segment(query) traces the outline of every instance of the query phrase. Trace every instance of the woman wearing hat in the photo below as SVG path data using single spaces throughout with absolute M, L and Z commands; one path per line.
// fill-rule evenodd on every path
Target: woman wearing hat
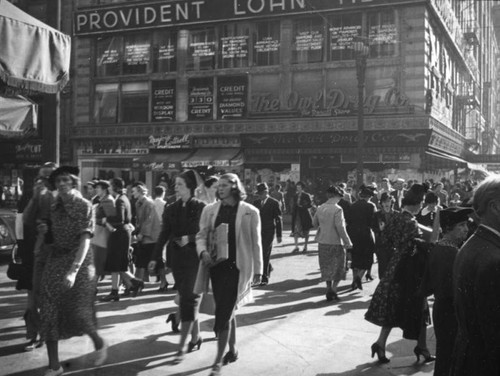
M 326 297 L 327 301 L 338 300 L 337 289 L 338 284 L 345 276 L 345 265 L 346 257 L 345 248 L 352 248 L 352 244 L 346 230 L 346 225 L 343 210 L 338 204 L 344 195 L 344 192 L 339 188 L 331 185 L 326 191 L 328 200 L 318 208 L 313 219 L 313 225 L 318 228 L 316 239 L 318 242 L 318 248 L 319 262 L 322 280 L 326 282 Z
M 381 327 L 381 331 L 377 340 L 371 347 L 372 357 L 376 354 L 380 363 L 390 362 L 385 353 L 386 342 L 393 327 L 403 328 L 403 338 L 417 340 L 417 346 L 413 349 L 418 361 L 422 355 L 426 363 L 435 360 L 427 348 L 426 337 L 426 324 L 428 313 L 425 296 L 418 293 L 419 286 L 424 270 L 420 267 L 425 264 L 425 260 L 426 254 L 417 248 L 415 239 L 419 238 L 420 234 L 415 215 L 420 211 L 427 187 L 420 184 L 413 184 L 411 188 L 407 191 L 402 201 L 402 211 L 393 215 L 385 226 L 382 236 L 382 240 L 389 248 L 392 254 L 388 263 L 386 271 L 382 277 L 374 293 L 368 310 L 365 316 L 366 320 Z
M 452 354 L 458 327 L 453 304 L 453 296 L 452 275 L 454 262 L 459 249 L 467 236 L 469 215 L 473 212 L 472 208 L 455 207 L 442 210 L 439 218 L 443 236 L 431 250 L 423 282 L 424 291 L 427 296 L 434 294 L 433 317 L 434 329 L 436 337 L 436 361 L 434 371 L 434 376 L 448 376 L 451 366 Z
M 41 306 L 40 310 L 41 322 L 41 336 L 46 342 L 49 361 L 49 367 L 45 374 L 47 376 L 57 376 L 63 374 L 63 369 L 59 361 L 58 352 L 58 340 L 87 334 L 91 337 L 97 353 L 95 365 L 103 364 L 107 356 L 107 346 L 97 332 L 97 323 L 94 305 L 96 284 L 95 271 L 92 252 L 89 252 L 90 238 L 94 232 L 92 206 L 76 189 L 78 181 L 79 168 L 64 166 L 55 170 L 50 177 L 51 183 L 56 187 L 58 195 L 50 210 L 51 229 L 53 236 L 53 242 L 49 248 L 49 252 L 41 283 Z M 49 229 L 47 224 L 43 223 L 38 226 L 39 233 L 46 233 Z
M 187 347 L 187 352 L 191 352 L 196 349 L 200 349 L 202 342 L 199 332 L 198 312 L 200 295 L 193 293 L 200 261 L 196 249 L 196 235 L 199 230 L 200 217 L 205 204 L 193 196 L 198 185 L 196 173 L 191 170 L 187 170 L 175 178 L 175 191 L 179 199 L 164 209 L 162 220 L 162 229 L 149 263 L 148 268 L 150 272 L 155 270 L 157 261 L 161 256 L 163 248 L 169 240 L 172 244 L 171 253 L 171 266 L 179 296 L 179 305 L 181 325 L 178 349 L 174 362 L 176 365 L 184 360 L 187 337 L 191 334 L 191 339 Z
M 353 243 L 353 247 L 351 251 L 352 257 L 351 265 L 353 272 L 353 278 L 352 289 L 358 289 L 362 290 L 362 285 L 361 280 L 366 271 L 370 269 L 373 262 L 373 256 L 375 245 L 374 235 L 371 227 L 373 222 L 373 216 L 377 209 L 375 204 L 369 200 L 377 193 L 373 186 L 368 186 L 362 185 L 358 193 L 359 199 L 350 207 L 349 212 L 350 223 L 349 230 L 349 236 Z

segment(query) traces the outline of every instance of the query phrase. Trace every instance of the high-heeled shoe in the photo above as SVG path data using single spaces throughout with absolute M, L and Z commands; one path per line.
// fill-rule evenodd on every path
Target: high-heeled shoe
M 115 301 L 115 302 L 120 300 L 120 297 L 117 289 L 112 289 L 110 293 L 110 294 L 107 295 L 103 297 L 101 297 L 100 301 L 105 302 Z
M 132 286 L 130 289 L 130 290 L 132 297 L 135 297 L 144 289 L 145 285 L 143 281 L 138 279 L 131 279 Z
M 369 281 L 373 281 L 374 278 L 370 275 L 372 274 L 366 274 L 365 278 L 367 282 Z
M 185 356 L 185 352 L 183 351 L 178 351 L 175 356 L 174 360 L 171 362 L 175 365 L 180 364 L 183 360 L 184 362 Z
M 373 358 L 376 353 L 377 355 L 379 364 L 380 363 L 387 363 L 391 361 L 385 356 L 385 349 L 384 349 L 377 343 L 373 343 L 371 347 L 371 357 Z
M 224 355 L 223 360 L 223 365 L 227 365 L 227 364 L 235 362 L 238 358 L 238 351 L 235 352 L 229 351 Z
M 428 349 L 424 349 L 419 347 L 420 346 L 416 346 L 414 349 L 414 352 L 417 358 L 417 363 L 420 359 L 420 356 L 423 356 L 424 360 L 424 363 L 428 363 L 436 360 L 435 356 L 431 355 Z
M 197 348 L 199 351 L 203 342 L 203 339 L 200 337 L 199 336 L 197 341 L 193 343 L 194 342 L 189 342 L 188 344 L 188 348 L 187 352 L 190 353 L 192 352 Z
M 173 332 L 175 333 L 179 333 L 179 324 L 177 321 L 176 314 L 174 313 L 172 313 L 168 315 L 166 322 L 168 324 L 170 321 L 171 323 L 171 327 Z

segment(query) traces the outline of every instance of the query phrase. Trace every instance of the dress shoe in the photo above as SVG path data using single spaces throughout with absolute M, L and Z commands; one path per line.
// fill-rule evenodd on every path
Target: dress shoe
M 130 289 L 130 290 L 132 297 L 135 297 L 144 289 L 145 285 L 143 281 L 139 279 L 131 279 L 132 286 Z
M 369 281 L 373 281 L 374 278 L 370 275 L 372 274 L 366 274 L 365 278 L 367 282 Z
M 35 340 L 31 340 L 24 348 L 25 351 L 32 351 L 43 346 L 45 341 L 33 339 Z
M 371 347 L 371 353 L 372 359 L 376 353 L 377 355 L 379 364 L 380 363 L 387 363 L 391 361 L 385 356 L 385 349 L 382 348 L 378 343 L 374 343 Z
M 159 287 L 158 292 L 161 293 L 167 292 L 168 288 L 168 282 L 166 285 Z
M 175 365 L 179 364 L 183 362 L 185 358 L 185 354 L 184 351 L 178 351 L 175 356 L 174 360 L 171 362 Z
M 56 370 L 50 369 L 52 368 L 47 369 L 44 373 L 44 376 L 58 376 L 63 375 L 64 370 L 63 370 L 62 366 L 58 366 L 60 367 Z
M 227 365 L 227 364 L 235 362 L 238 358 L 238 353 L 237 351 L 235 352 L 229 351 L 224 355 L 223 360 L 223 365 Z
M 194 342 L 189 342 L 188 344 L 188 348 L 187 352 L 190 353 L 192 352 L 197 348 L 199 351 L 203 342 L 203 339 L 200 337 L 199 336 L 197 341 L 193 343 Z
M 180 332 L 179 327 L 179 323 L 177 322 L 177 318 L 175 313 L 172 313 L 168 315 L 166 322 L 168 324 L 170 321 L 172 330 L 174 333 L 178 333 Z
M 211 372 L 209 376 L 220 376 L 221 374 L 221 368 L 222 368 L 220 363 L 219 363 L 212 365 L 212 369 Z
M 300 251 L 298 247 L 295 247 L 292 252 L 292 253 L 296 254 L 294 253 L 299 253 Z
M 424 349 L 419 347 L 420 346 L 416 346 L 414 349 L 414 352 L 417 358 L 417 363 L 420 359 L 420 356 L 423 356 L 424 360 L 424 363 L 428 363 L 436 360 L 436 358 L 432 355 L 430 353 L 428 349 Z
M 119 297 L 118 290 L 113 289 L 107 296 L 101 297 L 100 301 L 105 302 L 115 301 L 119 301 L 120 299 L 120 295 Z

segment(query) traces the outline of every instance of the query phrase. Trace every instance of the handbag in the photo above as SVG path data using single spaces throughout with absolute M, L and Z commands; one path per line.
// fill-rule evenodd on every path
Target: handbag
M 213 293 L 209 292 L 208 293 L 204 293 L 201 298 L 201 300 L 199 308 L 199 312 L 202 313 L 210 315 L 215 315 L 215 302 L 214 298 Z
M 91 244 L 103 248 L 107 248 L 110 232 L 106 227 L 97 225 L 96 224 L 94 234 L 91 240 Z
M 22 261 L 18 260 L 17 255 L 18 246 L 17 245 L 13 248 L 12 252 L 12 256 L 8 266 L 7 273 L 6 273 L 8 278 L 15 281 L 22 279 L 27 276 L 27 268 L 23 263 L 22 265 Z

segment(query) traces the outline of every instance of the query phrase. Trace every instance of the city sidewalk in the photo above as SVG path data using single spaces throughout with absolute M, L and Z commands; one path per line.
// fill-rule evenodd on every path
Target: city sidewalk
M 309 253 L 291 254 L 293 239 L 285 232 L 284 244 L 275 246 L 272 257 L 274 269 L 269 286 L 255 288 L 255 303 L 242 308 L 237 315 L 239 360 L 223 368 L 223 375 L 248 376 L 252 375 L 281 376 L 339 376 L 362 375 L 374 376 L 433 375 L 433 364 L 417 363 L 412 351 L 416 341 L 403 340 L 401 330 L 395 329 L 389 338 L 386 353 L 392 362 L 381 366 L 371 357 L 370 346 L 378 336 L 379 328 L 362 319 L 378 280 L 363 283 L 363 291 L 350 292 L 351 274 L 340 285 L 340 302 L 327 302 L 324 295 L 324 284 L 319 279 L 317 244 L 311 244 Z M 60 358 L 65 370 L 65 375 L 115 375 L 120 376 L 209 375 L 216 351 L 216 341 L 212 332 L 213 316 L 200 315 L 203 343 L 200 350 L 187 355 L 184 362 L 178 365 L 172 364 L 179 336 L 172 333 L 165 321 L 167 313 L 175 312 L 174 291 L 161 294 L 157 293 L 158 284 L 151 282 L 137 298 L 125 298 L 115 303 L 97 303 L 100 332 L 109 344 L 109 358 L 105 365 L 99 368 L 93 367 L 93 348 L 89 337 L 78 337 L 60 342 Z M 0 267 L 0 375 L 31 376 L 42 375 L 47 364 L 45 347 L 29 353 L 23 351 L 25 329 L 22 318 L 26 295 L 14 289 L 15 284 L 5 276 L 6 264 Z M 99 284 L 100 296 L 109 292 L 111 282 L 107 279 Z M 431 352 L 435 351 L 435 339 L 432 326 L 428 330 L 428 341 Z M 375 264 L 373 270 L 375 277 L 377 268 Z

